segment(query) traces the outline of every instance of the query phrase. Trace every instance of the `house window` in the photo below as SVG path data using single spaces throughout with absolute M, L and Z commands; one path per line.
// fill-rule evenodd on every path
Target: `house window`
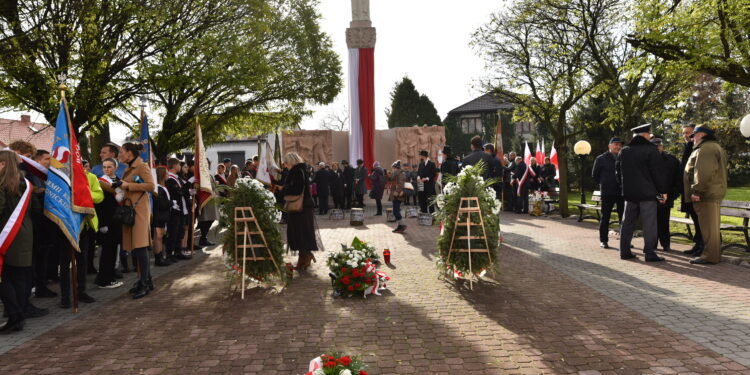
M 529 122 L 518 122 L 517 125 L 518 133 L 521 134 L 530 134 L 532 130 L 532 124 Z
M 465 117 L 461 119 L 461 127 L 462 133 L 467 134 L 478 134 L 483 133 L 482 121 L 480 117 Z

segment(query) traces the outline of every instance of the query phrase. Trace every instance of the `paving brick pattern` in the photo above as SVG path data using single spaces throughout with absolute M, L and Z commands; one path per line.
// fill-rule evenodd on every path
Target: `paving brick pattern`
M 506 215 L 503 220 L 506 240 L 516 248 L 535 257 L 558 270 L 639 312 L 646 317 L 688 337 L 692 340 L 750 367 L 750 273 L 747 269 L 726 263 L 700 266 L 687 264 L 690 258 L 678 252 L 660 253 L 668 261 L 659 263 L 645 263 L 642 254 L 638 262 L 620 260 L 618 250 L 603 250 L 598 247 L 598 233 L 593 225 L 576 223 L 568 219 L 533 219 L 528 216 Z M 642 239 L 634 239 L 633 244 L 637 255 L 642 247 Z M 617 246 L 619 239 L 611 235 L 610 244 Z M 687 246 L 675 244 L 675 250 L 686 250 Z M 538 228 L 543 227 L 543 236 Z
M 560 228 L 583 237 L 592 229 L 548 220 L 523 221 L 510 217 L 504 229 L 512 247 L 503 247 L 497 277 L 483 281 L 469 291 L 466 283 L 438 277 L 433 255 L 437 228 L 417 226 L 415 219 L 409 219 L 406 235 L 391 234 L 392 224 L 368 216 L 366 227 L 349 227 L 345 221 L 319 220 L 321 237 L 326 249 L 336 249 L 356 235 L 381 249 L 391 248 L 394 268 L 385 268 L 393 278 L 389 291 L 380 297 L 342 299 L 332 297 L 323 252 L 310 274 L 295 278 L 283 292 L 260 288 L 249 289 L 245 300 L 230 292 L 219 251 L 157 279 L 157 292 L 136 302 L 123 296 L 109 303 L 100 303 L 84 314 L 0 356 L 0 374 L 174 374 L 197 373 L 258 374 L 298 374 L 305 373 L 308 361 L 330 347 L 363 355 L 371 374 L 516 374 L 565 373 L 599 374 L 694 373 L 750 374 L 747 367 L 647 317 L 570 275 L 566 268 L 543 258 L 547 245 L 531 239 L 530 234 Z M 696 277 L 693 281 L 708 288 L 726 285 L 724 280 Z M 657 292 L 649 280 L 652 289 L 630 287 L 644 295 Z M 669 295 L 670 282 L 658 285 Z M 589 272 L 601 271 L 593 263 Z M 604 253 L 604 261 L 615 253 Z

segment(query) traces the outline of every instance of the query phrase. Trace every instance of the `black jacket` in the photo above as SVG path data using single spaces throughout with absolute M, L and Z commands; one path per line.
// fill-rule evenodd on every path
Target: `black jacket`
M 169 221 L 171 214 L 171 208 L 172 204 L 171 199 L 171 195 L 167 196 L 167 187 L 158 186 L 158 194 L 154 195 L 153 220 L 156 222 L 160 222 L 165 223 Z M 105 202 L 107 198 L 105 193 Z
M 616 163 L 617 159 L 611 152 L 607 151 L 596 157 L 592 170 L 592 176 L 599 185 L 602 196 L 622 196 L 622 188 L 619 183 L 616 174 Z
M 449 175 L 456 176 L 460 170 L 458 162 L 455 158 L 449 156 L 441 165 L 440 170 L 443 176 Z
M 355 169 L 348 165 L 343 169 L 343 180 L 344 188 L 345 190 L 350 192 L 351 195 L 351 189 L 353 189 L 354 183 L 354 175 Z
M 685 168 L 692 152 L 694 147 L 694 142 L 691 141 L 684 144 L 683 149 L 682 158 L 680 161 L 679 173 L 681 177 L 684 174 Z M 692 204 L 691 200 L 683 194 L 681 200 L 683 204 L 687 203 Z M 682 181 L 679 183 L 684 187 Z M 681 188 L 680 192 L 684 191 Z M 682 210 L 684 211 L 684 207 Z
M 289 195 L 297 195 L 304 194 L 303 199 L 303 206 L 307 208 L 314 207 L 314 203 L 311 197 L 309 186 L 309 180 L 307 174 L 307 166 L 303 163 L 298 163 L 290 169 L 286 178 L 282 189 L 282 193 L 284 196 Z
M 167 178 L 165 182 L 170 197 L 172 210 L 171 215 L 184 215 L 184 210 L 186 210 L 186 204 L 187 202 L 184 198 L 182 188 L 180 184 L 173 178 Z M 175 209 L 175 203 L 177 208 L 179 209 Z
M 531 177 L 531 173 L 528 178 L 529 180 L 530 188 L 535 191 L 541 189 L 543 178 L 542 180 L 541 173 L 541 167 L 537 165 L 535 166 L 531 166 L 531 167 L 534 172 L 535 177 Z
M 659 153 L 655 145 L 654 145 L 642 136 L 635 136 L 631 142 L 623 148 L 618 156 L 616 164 L 616 172 L 618 180 L 622 186 L 622 194 L 625 200 L 635 202 L 648 201 L 652 201 L 656 200 L 658 194 L 668 193 L 667 188 L 658 177 L 658 167 L 661 162 Z
M 680 161 L 675 157 L 663 151 L 660 156 L 660 162 L 658 166 L 658 174 L 657 176 L 661 185 L 666 187 L 668 195 L 667 202 L 664 204 L 668 207 L 673 207 L 675 199 L 681 194 L 683 185 L 682 181 L 683 173 L 680 173 Z
M 436 194 L 435 187 L 435 180 L 437 173 L 437 169 L 435 163 L 429 160 L 428 159 L 426 163 L 421 160 L 418 167 L 418 178 L 429 178 L 429 180 L 424 182 L 424 190 L 425 194 L 429 196 Z
M 551 164 L 545 164 L 541 166 L 541 176 L 543 180 L 543 189 L 551 191 L 555 188 L 555 183 L 556 169 L 554 165 L 550 163 Z M 620 195 L 619 191 L 617 195 Z
M 487 179 L 491 177 L 493 165 L 492 156 L 488 154 L 481 150 L 477 150 L 466 156 L 463 160 L 463 167 L 471 166 L 475 165 L 479 163 L 479 161 L 483 161 L 485 170 L 481 177 Z
M 515 165 L 515 168 L 513 172 L 514 176 L 514 179 L 516 179 L 518 184 L 523 186 L 524 187 L 528 187 L 531 181 L 532 177 L 529 175 L 524 183 L 522 184 L 524 174 L 526 173 L 527 165 L 522 160 L 521 162 Z
M 332 172 L 325 168 L 319 170 L 315 173 L 314 182 L 316 183 L 317 191 L 318 196 L 328 196 L 330 193 L 330 188 L 332 177 Z
M 344 183 L 343 180 L 343 172 L 340 170 L 332 170 L 328 173 L 330 173 L 331 183 L 331 188 L 330 186 L 332 196 L 337 197 L 343 196 Z

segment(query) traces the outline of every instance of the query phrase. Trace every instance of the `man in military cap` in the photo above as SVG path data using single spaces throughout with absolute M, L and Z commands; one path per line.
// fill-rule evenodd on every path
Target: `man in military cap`
M 620 257 L 625 260 L 637 258 L 631 251 L 631 242 L 637 219 L 640 217 L 643 225 L 645 261 L 661 261 L 665 259 L 656 255 L 655 250 L 657 243 L 657 228 L 656 219 L 658 203 L 664 203 L 669 198 L 667 189 L 661 185 L 661 181 L 657 176 L 659 172 L 660 157 L 656 147 L 651 143 L 650 124 L 646 124 L 630 129 L 635 135 L 628 145 L 623 148 L 619 154 L 616 164 L 616 172 L 618 180 L 622 187 L 622 191 L 625 202 L 625 210 L 622 221 L 620 241 Z
M 599 183 L 601 195 L 601 217 L 599 226 L 600 248 L 609 249 L 608 241 L 609 225 L 612 210 L 616 204 L 617 207 L 618 221 L 622 221 L 624 206 L 624 200 L 622 194 L 622 188 L 617 179 L 615 169 L 616 159 L 622 148 L 624 143 L 619 137 L 614 137 L 610 139 L 607 151 L 597 157 L 592 168 L 592 177 Z
M 660 163 L 658 167 L 658 176 L 661 180 L 661 184 L 666 187 L 668 192 L 666 201 L 657 205 L 657 229 L 659 242 L 664 250 L 669 252 L 670 248 L 670 232 L 669 223 L 671 210 L 677 197 L 681 194 L 680 190 L 682 185 L 682 174 L 680 170 L 680 163 L 678 159 L 670 154 L 663 151 L 663 142 L 661 138 L 652 138 L 651 143 L 657 146 L 657 149 L 660 155 Z

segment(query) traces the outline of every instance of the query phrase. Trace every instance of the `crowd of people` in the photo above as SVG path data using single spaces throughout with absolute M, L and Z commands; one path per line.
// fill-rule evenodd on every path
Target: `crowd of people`
M 120 288 L 125 273 L 138 272 L 137 281 L 129 291 L 133 299 L 143 298 L 154 289 L 150 268 L 152 251 L 154 266 L 163 267 L 192 258 L 187 236 L 192 235 L 191 214 L 196 214 L 201 235 L 198 247 L 214 245 L 206 238 L 211 225 L 218 217 L 215 204 L 210 201 L 196 213 L 193 184 L 194 164 L 171 158 L 155 169 L 156 180 L 150 166 L 139 157 L 144 147 L 137 143 L 126 143 L 121 146 L 111 143 L 104 145 L 99 153 L 102 164 L 91 166 L 87 161 L 83 163 L 96 213 L 85 220 L 78 241 L 80 251 L 76 251 L 62 230 L 43 213 L 46 175 L 42 172 L 50 166 L 50 153 L 46 150 L 37 150 L 31 143 L 20 140 L 11 143 L 8 150 L 0 151 L 0 221 L 5 225 L 10 221 L 23 220 L 3 256 L 0 295 L 8 321 L 0 329 L 0 333 L 7 334 L 22 330 L 27 319 L 47 315 L 50 311 L 35 306 L 30 298 L 56 298 L 59 294 L 49 288 L 50 283 L 59 283 L 60 308 L 71 308 L 71 287 L 76 286 L 78 302 L 93 304 L 96 300 L 88 293 L 87 274 L 96 274 L 93 284 L 99 288 Z M 122 211 L 123 206 L 132 207 L 132 222 Z M 75 257 L 75 275 L 71 275 L 71 257 Z M 98 265 L 93 261 L 99 248 Z
M 596 158 L 592 171 L 593 178 L 600 184 L 601 200 L 601 216 L 599 228 L 600 247 L 609 248 L 608 239 L 611 214 L 615 206 L 620 224 L 620 259 L 635 259 L 631 243 L 636 224 L 639 218 L 643 227 L 645 261 L 664 261 L 655 251 L 659 243 L 664 251 L 670 251 L 670 213 L 680 195 L 680 209 L 691 217 L 695 227 L 694 246 L 684 253 L 696 257 L 689 262 L 697 265 L 719 263 L 721 255 L 720 220 L 720 204 L 727 190 L 727 158 L 711 128 L 706 125 L 686 125 L 681 128 L 684 142 L 681 160 L 664 151 L 664 140 L 652 135 L 649 124 L 631 129 L 635 136 L 626 146 L 622 139 L 614 137 L 609 140 L 608 151 Z

